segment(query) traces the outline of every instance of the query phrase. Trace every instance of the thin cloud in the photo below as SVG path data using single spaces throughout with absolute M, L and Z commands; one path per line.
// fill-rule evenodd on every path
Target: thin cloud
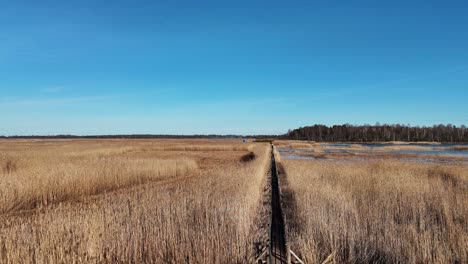
M 33 107 L 56 106 L 60 106 L 64 105 L 85 103 L 94 102 L 104 101 L 114 99 L 120 97 L 115 95 L 99 95 L 97 96 L 76 96 L 70 97 L 48 98 L 21 98 L 15 97 L 5 98 L 0 101 L 0 107 Z
M 211 102 L 205 102 L 193 103 L 189 106 L 193 107 L 207 109 L 231 108 L 239 108 L 264 107 L 268 107 L 274 104 L 284 103 L 286 99 L 282 98 L 251 98 L 246 95 L 246 98 L 235 99 L 219 100 Z

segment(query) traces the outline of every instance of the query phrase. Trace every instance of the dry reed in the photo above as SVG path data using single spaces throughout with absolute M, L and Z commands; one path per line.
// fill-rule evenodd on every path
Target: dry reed
M 450 147 L 447 149 L 451 150 L 464 151 L 468 151 L 468 146 L 452 146 L 454 147 Z
M 252 148 L 256 158 L 249 162 L 239 162 L 241 154 L 233 155 L 223 152 L 199 154 L 155 152 L 138 152 L 139 148 L 147 148 L 149 144 L 143 144 L 123 156 L 129 159 L 122 161 L 122 156 L 100 157 L 109 163 L 105 169 L 98 170 L 93 175 L 101 177 L 103 173 L 129 175 L 142 166 L 145 173 L 159 171 L 161 166 L 136 157 L 144 155 L 156 156 L 174 155 L 189 159 L 198 159 L 201 163 L 199 173 L 192 177 L 166 177 L 164 181 L 153 181 L 112 192 L 106 192 L 75 202 L 64 202 L 45 207 L 39 211 L 25 212 L 20 214 L 0 216 L 0 263 L 205 263 L 244 263 L 252 261 L 255 252 L 254 245 L 265 231 L 257 223 L 269 161 L 269 148 L 267 144 L 259 144 Z M 207 157 L 211 157 L 218 163 L 212 167 L 203 163 Z M 95 164 L 89 164 L 90 169 L 102 166 L 97 160 Z M 121 165 L 114 168 L 116 159 Z M 123 168 L 129 166 L 134 168 L 129 171 Z M 74 162 L 86 160 L 83 156 Z M 161 144 L 155 144 L 155 150 Z
M 158 150 L 169 151 L 252 151 L 253 146 L 251 145 L 173 145 L 169 146 L 164 146 L 158 149 Z
M 296 160 L 282 160 L 287 176 L 287 187 L 282 189 L 294 192 L 285 203 L 291 207 L 285 211 L 290 224 L 288 230 L 292 249 L 299 253 L 307 263 L 320 263 L 326 260 L 330 263 L 468 263 L 467 245 L 468 241 L 468 171 L 466 165 L 444 165 L 413 163 L 394 161 L 369 161 L 351 162 Z
M 169 177 L 175 177 L 198 172 L 198 167 L 195 161 L 187 159 L 162 160 L 152 159 L 134 159 L 118 157 L 85 159 L 74 161 L 58 156 L 48 155 L 48 160 L 51 164 L 43 163 L 22 169 L 13 166 L 10 158 L 5 166 L 11 169 L 0 175 L 0 213 L 4 213 L 24 209 L 39 207 L 52 203 L 76 198 L 87 195 L 91 195 L 153 180 Z M 24 164 L 28 161 L 20 161 Z

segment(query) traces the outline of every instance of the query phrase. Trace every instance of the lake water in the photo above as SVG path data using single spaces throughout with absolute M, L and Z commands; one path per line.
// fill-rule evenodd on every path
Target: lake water
M 371 148 L 377 148 L 389 146 L 415 146 L 419 147 L 438 148 L 461 147 L 468 147 L 468 144 L 438 144 L 416 143 L 412 143 L 408 144 L 400 143 L 351 143 L 322 143 L 320 144 L 324 146 L 337 147 L 349 147 L 353 145 L 358 145 Z
M 439 149 L 415 150 L 381 150 L 373 148 L 374 149 L 364 150 L 342 149 L 325 149 L 324 152 L 327 153 L 351 153 L 355 152 L 368 153 L 387 153 L 406 154 L 410 154 L 433 155 L 457 155 L 465 157 L 468 157 L 468 151 L 453 150 Z
M 458 157 L 467 158 L 463 163 L 468 163 L 468 151 L 458 150 L 451 150 L 445 148 L 459 146 L 466 146 L 468 145 L 436 144 L 365 144 L 358 144 L 369 147 L 369 149 L 354 149 L 348 148 L 353 144 L 339 143 L 327 143 L 322 146 L 338 147 L 343 147 L 336 149 L 324 149 L 323 153 L 384 153 L 405 154 L 428 155 L 434 155 L 442 157 L 445 155 L 453 155 Z M 308 154 L 316 152 L 312 149 L 297 149 L 278 147 L 278 151 L 281 153 L 281 157 L 287 159 L 303 159 L 312 160 L 316 159 L 315 157 L 301 154 Z M 389 146 L 399 146 L 397 145 L 406 146 L 423 146 L 428 148 L 423 150 L 418 149 L 412 150 L 389 150 L 383 149 L 380 147 Z M 405 160 L 419 162 L 445 162 L 436 159 L 423 157 L 419 158 L 410 157 L 412 158 L 405 158 Z

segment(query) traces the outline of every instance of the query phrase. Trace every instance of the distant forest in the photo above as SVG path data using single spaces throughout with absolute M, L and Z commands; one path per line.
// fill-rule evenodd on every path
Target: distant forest
M 337 142 L 373 142 L 396 141 L 416 142 L 421 141 L 448 142 L 468 142 L 468 131 L 467 127 L 463 125 L 458 127 L 450 124 L 446 125 L 435 125 L 431 127 L 421 126 L 413 126 L 397 124 L 387 125 L 388 124 L 381 125 L 377 123 L 376 125 L 358 125 L 358 126 L 346 124 L 342 125 L 335 125 L 330 127 L 323 125 L 318 125 L 303 127 L 288 131 L 288 133 L 279 137 L 284 139 L 303 140 Z
M 303 127 L 289 131 L 283 135 L 219 135 L 215 134 L 207 135 L 162 135 L 152 134 L 118 135 L 88 135 L 84 136 L 70 135 L 61 135 L 39 136 L 35 135 L 25 136 L 0 136 L 0 138 L 9 139 L 165 139 L 194 139 L 198 138 L 205 139 L 241 139 L 252 138 L 269 140 L 278 139 L 307 140 L 321 142 L 375 142 L 396 141 L 417 142 L 426 141 L 456 143 L 468 143 L 468 129 L 464 124 L 458 127 L 450 124 L 446 125 L 435 125 L 431 127 L 421 126 L 413 126 L 397 124 L 387 125 L 388 124 L 381 125 L 377 123 L 376 125 L 353 125 L 347 124 L 330 126 L 318 125 Z

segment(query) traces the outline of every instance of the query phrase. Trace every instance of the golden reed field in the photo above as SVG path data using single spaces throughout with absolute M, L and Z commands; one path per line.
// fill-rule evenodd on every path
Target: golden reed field
M 0 263 L 254 263 L 260 245 L 268 245 L 270 213 L 269 186 L 270 144 L 235 140 L 6 140 L 0 141 Z M 439 162 L 411 162 L 408 155 L 360 153 L 327 153 L 323 151 L 326 147 L 316 143 L 275 141 L 275 146 L 315 150 L 304 154 L 305 159 L 290 159 L 275 151 L 279 176 L 282 205 L 286 223 L 286 235 L 289 246 L 306 263 L 468 263 L 468 165 L 459 158 L 443 159 Z M 363 149 L 353 145 L 349 149 Z
M 456 159 L 451 163 L 419 162 L 410 162 L 405 160 L 405 156 L 388 155 L 386 159 L 366 159 L 370 154 L 353 157 L 337 153 L 317 156 L 313 159 L 281 159 L 279 163 L 281 188 L 284 196 L 283 205 L 287 222 L 287 233 L 291 249 L 300 255 L 306 263 L 468 263 L 468 165 Z M 299 146 L 291 146 L 301 148 L 306 147 L 303 143 Z
M 233 141 L 181 140 L 87 140 L 57 141 L 7 140 L 0 143 L 0 263 L 241 263 L 252 262 L 255 254 L 255 243 L 263 239 L 267 232 L 259 214 L 263 209 L 263 194 L 266 184 L 266 174 L 269 164 L 269 144 L 256 144 Z

